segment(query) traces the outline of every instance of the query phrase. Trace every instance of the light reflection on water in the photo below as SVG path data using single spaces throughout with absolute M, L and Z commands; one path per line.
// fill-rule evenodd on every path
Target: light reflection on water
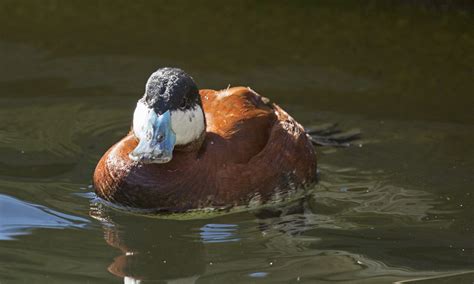
M 30 234 L 32 229 L 38 228 L 59 229 L 73 228 L 84 229 L 90 221 L 84 218 L 59 212 L 48 208 L 44 206 L 29 203 L 1 194 L 0 195 L 0 240 L 13 240 L 16 236 L 21 235 Z
M 200 228 L 200 234 L 202 243 L 212 243 L 227 242 L 231 242 L 240 241 L 240 238 L 238 236 L 238 224 L 207 224 Z

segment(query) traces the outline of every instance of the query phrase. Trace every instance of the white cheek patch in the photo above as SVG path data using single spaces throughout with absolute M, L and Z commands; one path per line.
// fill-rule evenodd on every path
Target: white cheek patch
M 185 110 L 175 110 L 171 112 L 171 126 L 173 131 L 176 135 L 176 145 L 185 145 L 196 140 L 200 137 L 202 133 L 205 129 L 204 117 L 203 112 L 200 106 L 195 106 L 197 107 L 191 109 Z
M 144 139 L 146 136 L 147 128 L 150 115 L 150 112 L 154 111 L 152 110 L 154 109 L 148 107 L 140 100 L 138 102 L 134 112 L 133 119 L 133 131 L 136 137 L 140 139 Z

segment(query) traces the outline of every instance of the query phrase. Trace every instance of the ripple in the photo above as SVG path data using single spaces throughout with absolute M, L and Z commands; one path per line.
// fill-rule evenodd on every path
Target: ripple
M 200 228 L 200 233 L 201 239 L 203 243 L 220 243 L 240 241 L 237 233 L 239 228 L 237 224 L 207 224 Z
M 316 186 L 309 205 L 313 213 L 326 215 L 333 219 L 335 223 L 344 224 L 344 227 L 364 227 L 373 222 L 377 225 L 382 222 L 387 224 L 398 223 L 424 225 L 429 225 L 434 223 L 425 222 L 427 216 L 435 212 L 441 215 L 450 215 L 456 211 L 447 209 L 442 210 L 438 207 L 443 204 L 436 194 L 419 189 L 396 186 L 391 175 L 379 170 L 374 171 L 351 169 L 334 169 L 330 166 L 324 166 L 320 168 L 325 179 Z M 441 225 L 437 221 L 436 226 Z M 444 226 L 449 225 L 447 221 Z
M 85 107 L 82 102 L 69 101 L 65 103 L 62 99 L 56 99 L 52 104 L 48 103 L 49 99 L 45 99 L 34 104 L 24 104 L 18 108 L 5 109 L 0 114 L 0 118 L 4 123 L 0 128 L 0 176 L 16 178 L 49 178 L 70 173 L 85 167 L 90 167 L 90 161 L 96 161 L 101 153 L 121 136 L 128 132 L 130 123 L 128 115 L 124 115 L 120 108 L 113 106 L 101 108 L 100 104 Z M 29 113 L 26 117 L 17 113 Z M 96 147 L 99 151 L 93 151 Z M 0 104 L 4 100 L 0 99 Z
M 39 228 L 59 229 L 70 228 L 85 228 L 89 222 L 88 220 L 80 217 L 59 212 L 51 209 L 47 207 L 22 201 L 6 195 L 0 194 L 0 214 L 3 218 L 0 218 L 0 240 L 11 240 L 15 238 L 15 236 L 29 234 L 32 229 Z

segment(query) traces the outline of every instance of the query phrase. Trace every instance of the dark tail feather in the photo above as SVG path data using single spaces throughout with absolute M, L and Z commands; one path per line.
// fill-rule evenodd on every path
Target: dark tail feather
M 360 138 L 361 132 L 359 129 L 351 129 L 347 131 L 342 131 L 336 127 L 339 125 L 336 123 L 326 123 L 306 129 L 306 132 L 311 142 L 315 145 L 322 146 L 343 147 L 347 147 L 351 146 L 352 142 Z

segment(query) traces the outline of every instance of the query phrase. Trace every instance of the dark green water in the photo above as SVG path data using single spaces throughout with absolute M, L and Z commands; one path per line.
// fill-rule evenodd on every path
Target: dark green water
M 420 283 L 472 283 L 474 279 L 474 8 L 470 1 L 418 1 L 414 4 L 392 1 L 347 2 L 331 1 L 203 1 L 199 3 L 177 1 L 0 1 L 0 283 L 118 283 L 139 279 L 173 283 L 227 283 L 383 283 L 424 278 Z M 339 121 L 343 128 L 359 127 L 364 134 L 359 146 L 346 149 L 318 148 L 321 179 L 303 210 L 288 209 L 280 217 L 256 216 L 251 212 L 199 220 L 165 220 L 122 213 L 94 206 L 91 175 L 100 156 L 129 130 L 134 103 L 143 93 L 144 84 L 150 73 L 161 66 L 178 66 L 190 73 L 202 88 L 226 88 L 228 84 L 249 86 L 279 103 L 304 125 Z

